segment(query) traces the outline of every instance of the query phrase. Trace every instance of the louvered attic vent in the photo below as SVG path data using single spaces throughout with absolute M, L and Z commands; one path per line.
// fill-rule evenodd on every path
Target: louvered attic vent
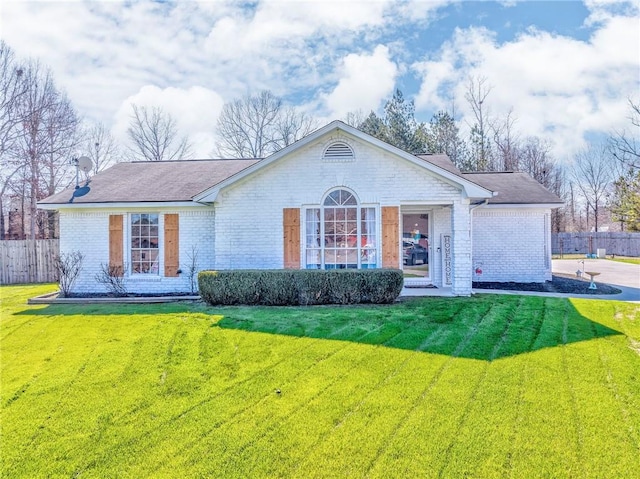
M 345 143 L 341 142 L 337 142 L 330 145 L 325 151 L 323 157 L 323 161 L 334 162 L 347 162 L 355 160 L 355 156 L 353 151 L 350 146 Z

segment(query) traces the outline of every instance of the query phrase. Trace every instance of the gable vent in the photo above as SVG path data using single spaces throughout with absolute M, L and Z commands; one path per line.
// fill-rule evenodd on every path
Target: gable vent
M 350 146 L 345 143 L 341 142 L 337 142 L 330 145 L 325 151 L 323 155 L 323 161 L 334 162 L 349 162 L 355 160 L 355 156 L 353 151 Z

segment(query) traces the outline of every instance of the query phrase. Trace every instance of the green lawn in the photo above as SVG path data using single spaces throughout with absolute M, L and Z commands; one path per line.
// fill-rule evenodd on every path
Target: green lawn
M 626 263 L 640 265 L 640 258 L 634 257 L 623 257 L 615 256 L 617 257 L 608 258 L 611 260 Z
M 632 264 L 640 264 L 640 258 L 636 257 L 616 256 L 607 256 L 607 260 L 615 261 L 620 262 Z M 565 254 L 561 256 L 557 254 L 552 255 L 552 259 L 586 259 L 585 254 Z
M 295 477 L 368 477 L 372 478 L 473 477 L 627 478 L 640 476 L 640 305 L 610 301 L 483 295 L 467 298 L 423 298 L 387 306 L 277 308 L 213 308 L 195 303 L 156 305 L 25 305 L 26 298 L 52 290 L 52 286 L 1 287 L 1 424 L 0 477 L 205 477 L 226 478 Z

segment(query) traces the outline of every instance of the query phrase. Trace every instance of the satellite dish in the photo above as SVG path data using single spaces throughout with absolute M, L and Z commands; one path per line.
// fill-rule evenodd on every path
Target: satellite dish
M 84 196 L 90 192 L 90 186 L 86 185 L 74 190 L 72 194 L 72 196 L 76 198 L 79 197 Z
M 85 156 L 81 156 L 83 157 L 78 158 L 77 163 L 78 168 L 85 173 L 87 173 L 92 170 L 93 165 L 92 161 L 89 157 Z

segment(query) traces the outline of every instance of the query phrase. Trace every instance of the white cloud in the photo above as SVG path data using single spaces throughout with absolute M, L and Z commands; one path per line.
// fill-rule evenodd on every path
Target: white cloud
M 389 49 L 382 45 L 378 45 L 371 54 L 350 54 L 345 57 L 340 72 L 340 78 L 336 87 L 328 94 L 323 96 L 323 100 L 332 118 L 343 118 L 349 111 L 361 110 L 365 112 L 378 109 L 382 100 L 389 97 L 393 91 L 399 67 L 389 58 Z
M 413 65 L 423 79 L 415 105 L 421 110 L 432 111 L 449 108 L 453 97 L 459 110 L 467 122 L 471 124 L 472 113 L 464 98 L 470 76 L 485 77 L 492 90 L 485 104 L 489 106 L 493 115 L 504 118 L 512 107 L 518 120 L 518 127 L 524 135 L 535 135 L 550 139 L 555 144 L 554 151 L 558 158 L 565 160 L 583 146 L 588 135 L 594 132 L 605 133 L 624 124 L 627 98 L 638 92 L 640 60 L 638 17 L 614 16 L 602 22 L 587 42 L 532 29 L 522 34 L 513 41 L 499 44 L 493 32 L 483 29 L 458 30 L 450 41 L 444 44 L 436 56 Z

